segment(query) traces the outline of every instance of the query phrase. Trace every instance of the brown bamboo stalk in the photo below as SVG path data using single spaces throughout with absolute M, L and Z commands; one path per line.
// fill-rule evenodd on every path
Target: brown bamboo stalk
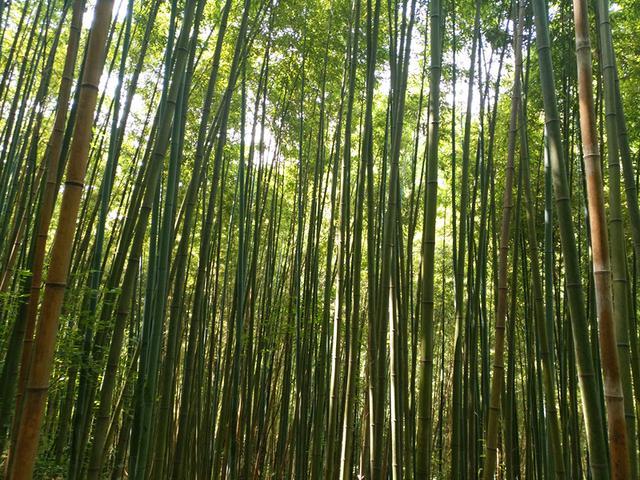
M 86 63 L 79 96 L 77 121 L 74 128 L 62 202 L 52 250 L 50 268 L 48 273 L 31 365 L 29 370 L 24 402 L 18 427 L 16 444 L 12 452 L 14 457 L 8 478 L 15 480 L 31 478 L 35 461 L 40 434 L 40 428 L 49 385 L 49 379 L 52 367 L 56 336 L 67 280 L 76 222 L 83 190 L 100 78 L 103 69 L 105 56 L 105 45 L 113 8 L 113 0 L 99 0 L 96 5 L 92 30 L 88 46 Z
M 501 397 L 504 383 L 504 360 L 505 322 L 508 305 L 508 270 L 507 266 L 509 246 L 511 214 L 513 207 L 513 194 L 515 149 L 518 129 L 518 118 L 521 93 L 520 77 L 522 58 L 521 48 L 524 19 L 524 4 L 520 5 L 514 45 L 514 54 L 516 67 L 512 97 L 508 139 L 507 165 L 505 175 L 505 186 L 500 235 L 500 244 L 498 256 L 498 285 L 495 330 L 495 351 L 494 356 L 488 422 L 486 437 L 486 451 L 483 478 L 489 480 L 493 478 L 496 468 Z
M 80 37 L 80 29 L 86 0 L 76 0 L 73 7 L 71 22 L 65 61 L 58 94 L 58 106 L 52 130 L 43 161 L 45 170 L 45 182 L 37 227 L 34 251 L 31 269 L 31 283 L 28 301 L 24 319 L 17 319 L 24 323 L 24 332 L 21 359 L 21 369 L 19 375 L 16 402 L 18 413 L 22 402 L 28 371 L 28 365 L 30 361 L 41 286 L 46 244 L 57 192 L 57 172 L 62 150 L 65 127 Z
M 573 0 L 580 121 L 580 128 L 583 147 L 583 158 L 589 213 L 596 305 L 598 318 L 601 364 L 603 372 L 612 477 L 616 479 L 629 478 L 630 473 L 623 394 L 618 356 L 614 321 L 609 244 L 604 203 L 604 196 L 599 145 L 595 119 L 591 49 L 589 34 L 588 8 L 586 0 Z

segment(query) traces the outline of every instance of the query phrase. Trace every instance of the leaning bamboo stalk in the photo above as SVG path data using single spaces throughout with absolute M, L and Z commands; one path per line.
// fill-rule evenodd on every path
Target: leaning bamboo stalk
M 67 280 L 76 221 L 83 189 L 98 93 L 98 87 L 105 59 L 105 44 L 110 24 L 114 0 L 99 0 L 96 5 L 92 32 L 87 49 L 87 58 L 80 93 L 76 123 L 71 144 L 63 197 L 51 257 L 51 265 L 47 278 L 33 356 L 26 386 L 24 403 L 18 428 L 16 444 L 13 453 L 12 469 L 8 473 L 8 477 L 15 480 L 31 478 L 37 451 L 43 412 L 48 390 L 58 324 Z
M 21 366 L 28 365 L 31 358 L 33 339 L 38 309 L 47 239 L 57 192 L 57 186 L 56 175 L 63 146 L 64 127 L 67 115 L 80 37 L 80 30 L 84 8 L 85 0 L 76 0 L 73 7 L 67 50 L 58 95 L 58 102 L 54 124 L 43 161 L 45 172 L 45 182 L 37 222 L 35 229 L 34 251 L 31 264 L 31 272 L 30 287 L 27 305 L 23 312 L 24 317 L 17 320 L 20 324 L 22 341 Z M 24 388 L 27 380 L 28 368 L 21 369 L 18 379 L 16 402 L 18 408 L 22 403 Z
M 94 442 L 91 453 L 91 459 L 89 467 L 89 478 L 98 478 L 104 456 L 104 448 L 115 386 L 115 377 L 117 372 L 118 362 L 124 338 L 125 321 L 129 311 L 128 307 L 133 293 L 133 284 L 136 274 L 137 260 L 140 256 L 148 217 L 141 213 L 130 252 L 129 260 L 122 285 L 122 292 L 117 305 L 112 338 L 100 394 L 100 402 L 94 425 Z M 187 57 L 189 36 L 194 15 L 195 3 L 186 9 L 182 28 L 176 49 L 176 62 L 162 116 L 160 133 L 154 145 L 153 156 L 155 165 L 160 165 L 159 159 L 164 158 L 168 145 L 169 132 L 174 120 L 174 115 Z M 145 206 L 157 190 L 160 173 L 158 169 L 155 177 L 145 193 Z

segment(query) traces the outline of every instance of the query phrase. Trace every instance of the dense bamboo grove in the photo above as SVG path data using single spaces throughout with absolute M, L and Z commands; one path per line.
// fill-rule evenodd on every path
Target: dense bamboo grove
M 640 5 L 635 0 L 495 0 L 13 0 L 0 2 L 0 469 L 6 479 L 250 479 L 580 479 L 640 479 L 638 413 L 640 406 L 640 291 L 640 166 Z

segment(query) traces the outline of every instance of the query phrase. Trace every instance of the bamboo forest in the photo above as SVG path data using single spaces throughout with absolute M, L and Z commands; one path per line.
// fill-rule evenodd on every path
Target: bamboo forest
M 640 479 L 640 0 L 0 0 L 0 477 L 9 480 L 48 479 L 400 480 L 447 479 Z

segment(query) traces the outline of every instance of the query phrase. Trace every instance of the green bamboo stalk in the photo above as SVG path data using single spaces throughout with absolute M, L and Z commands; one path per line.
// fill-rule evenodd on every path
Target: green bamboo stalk
M 434 286 L 435 264 L 435 228 L 437 212 L 438 159 L 440 124 L 440 81 L 442 66 L 442 7 L 439 0 L 431 2 L 430 19 L 430 60 L 429 99 L 429 123 L 427 163 L 427 176 L 424 201 L 423 238 L 422 252 L 420 328 L 420 361 L 421 365 L 420 382 L 420 396 L 418 418 L 417 450 L 422 453 L 416 455 L 416 478 L 431 478 L 433 377 Z

